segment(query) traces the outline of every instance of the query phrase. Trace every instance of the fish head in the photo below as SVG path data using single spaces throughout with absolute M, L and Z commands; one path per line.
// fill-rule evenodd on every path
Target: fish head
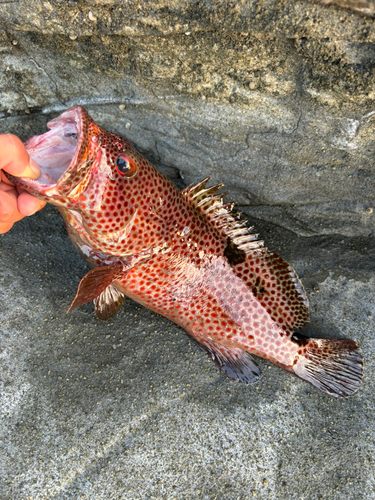
M 130 226 L 135 221 L 147 231 L 145 219 L 150 218 L 152 200 L 160 199 L 159 191 L 168 192 L 169 181 L 152 166 L 141 154 L 137 152 L 128 140 L 97 125 L 82 106 L 74 106 L 47 124 L 49 131 L 42 135 L 32 137 L 24 143 L 27 151 L 32 159 L 40 166 L 41 174 L 38 179 L 7 177 L 19 187 L 39 198 L 58 207 L 66 219 L 69 214 L 73 215 L 84 227 L 91 236 L 99 240 L 98 247 L 104 242 L 107 249 L 112 244 L 119 252 L 118 243 L 129 236 Z
M 112 189 L 125 178 L 129 179 L 135 177 L 139 169 L 139 160 L 143 159 L 136 151 L 128 140 L 104 129 L 96 124 L 84 108 L 80 106 L 74 106 L 46 124 L 49 129 L 44 135 L 30 137 L 24 144 L 29 156 L 40 166 L 41 174 L 39 178 L 35 180 L 26 178 L 11 178 L 18 185 L 37 197 L 52 204 L 79 209 L 94 186 L 96 195 L 93 203 L 98 209 L 102 208 L 103 195 Z

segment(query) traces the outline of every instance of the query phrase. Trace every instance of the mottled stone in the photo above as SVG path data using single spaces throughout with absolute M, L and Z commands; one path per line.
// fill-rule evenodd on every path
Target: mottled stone
M 370 235 L 374 228 L 374 216 L 366 216 L 363 211 L 375 204 L 373 185 L 375 66 L 375 26 L 372 18 L 354 14 L 345 9 L 308 2 L 279 1 L 238 3 L 207 2 L 202 6 L 192 1 L 179 2 L 63 1 L 42 2 L 33 0 L 26 3 L 11 2 L 0 5 L 0 17 L 5 28 L 1 33 L 0 92 L 1 130 L 16 130 L 25 119 L 30 125 L 23 138 L 35 131 L 34 117 L 38 122 L 45 115 L 51 116 L 76 103 L 84 104 L 102 124 L 131 138 L 140 150 L 163 166 L 181 173 L 187 184 L 210 174 L 215 182 L 225 182 L 233 200 L 242 205 L 249 214 L 279 224 L 301 235 L 325 234 Z M 31 120 L 22 114 L 32 112 Z

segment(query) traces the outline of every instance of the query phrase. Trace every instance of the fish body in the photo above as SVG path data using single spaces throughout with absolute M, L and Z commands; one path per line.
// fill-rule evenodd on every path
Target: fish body
M 38 180 L 12 178 L 13 182 L 34 195 L 58 207 L 65 221 L 69 236 L 79 252 L 93 268 L 82 280 L 71 308 L 93 300 L 97 317 L 107 319 L 117 312 L 127 296 L 181 326 L 212 358 L 218 367 L 231 378 L 246 383 L 252 383 L 260 378 L 261 372 L 252 354 L 269 360 L 334 397 L 346 397 L 356 391 L 361 383 L 363 362 L 356 343 L 349 339 L 329 339 L 307 338 L 294 331 L 308 322 L 308 301 L 303 287 L 291 266 L 279 256 L 265 248 L 262 241 L 232 211 L 233 206 L 224 204 L 218 191 L 221 186 L 206 187 L 208 179 L 179 191 L 168 178 L 159 172 L 124 138 L 99 127 L 81 106 L 75 106 L 48 124 L 50 132 L 27 140 L 25 146 L 30 155 L 41 167 L 42 175 Z

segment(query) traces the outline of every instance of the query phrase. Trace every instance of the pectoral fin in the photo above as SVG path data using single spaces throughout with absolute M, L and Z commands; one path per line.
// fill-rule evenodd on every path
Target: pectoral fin
M 198 345 L 210 355 L 217 366 L 223 372 L 231 379 L 246 384 L 251 384 L 257 382 L 262 376 L 261 370 L 255 361 L 252 355 L 240 348 L 229 347 L 210 340 L 206 341 L 200 341 L 193 337 L 192 337 L 198 344 Z
M 97 297 L 94 299 L 95 311 L 97 317 L 101 320 L 106 320 L 110 318 L 116 314 L 123 304 L 125 300 L 125 296 L 120 292 L 111 284 Z
M 92 301 L 101 295 L 114 280 L 116 276 L 122 271 L 123 267 L 121 264 L 115 264 L 111 266 L 98 267 L 88 272 L 80 281 L 76 295 L 70 307 L 67 312 L 88 302 Z

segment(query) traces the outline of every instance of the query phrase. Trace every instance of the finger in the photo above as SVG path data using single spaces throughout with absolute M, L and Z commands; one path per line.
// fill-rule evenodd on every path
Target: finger
M 40 170 L 35 161 L 30 158 L 21 140 L 16 136 L 12 134 L 2 134 L 0 137 L 0 149 L 1 153 L 0 162 L 0 169 L 4 169 L 12 175 L 19 177 L 26 177 L 36 179 L 40 176 Z
M 12 224 L 20 220 L 25 216 L 31 215 L 44 206 L 45 203 L 35 198 L 27 193 L 22 193 L 22 197 L 26 197 L 26 202 L 21 201 L 22 213 L 19 209 L 19 196 L 17 191 L 14 187 L 1 183 L 0 186 L 0 223 Z M 31 201 L 27 199 L 31 197 Z
M 25 192 L 22 192 L 18 197 L 18 209 L 20 213 L 24 216 L 28 216 L 32 215 L 44 207 L 46 203 L 44 201 L 40 200 Z
M 0 192 L 0 222 L 12 223 L 19 219 L 18 214 L 22 219 L 22 215 L 18 213 L 17 198 L 17 193 L 15 189 L 9 189 L 5 191 L 1 189 Z
M 13 226 L 13 224 L 11 223 L 4 223 L 0 222 L 0 234 L 3 234 L 9 231 Z

